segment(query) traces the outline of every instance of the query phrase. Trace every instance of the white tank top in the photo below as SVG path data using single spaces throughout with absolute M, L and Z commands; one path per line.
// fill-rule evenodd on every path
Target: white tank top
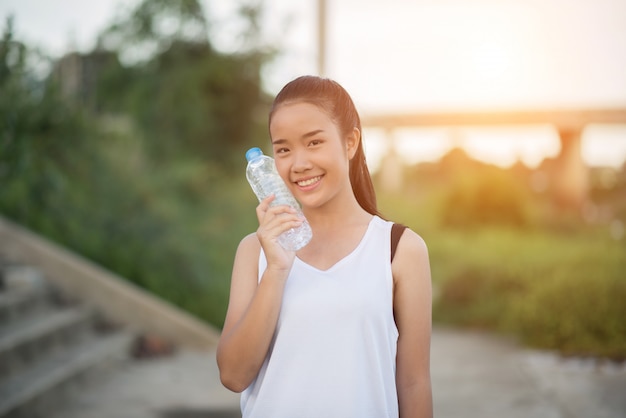
M 398 405 L 395 381 L 395 365 L 398 333 L 393 316 L 393 283 L 390 259 L 390 237 L 392 223 L 374 216 L 359 245 L 347 256 L 325 271 L 317 269 L 296 258 L 286 284 L 279 318 L 269 353 L 257 377 L 241 396 L 241 410 L 244 418 L 398 418 Z M 259 281 L 266 267 L 266 261 L 262 250 L 259 261 Z

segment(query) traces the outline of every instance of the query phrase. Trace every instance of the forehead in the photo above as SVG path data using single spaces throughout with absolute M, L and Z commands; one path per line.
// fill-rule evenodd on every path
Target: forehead
M 275 111 L 270 122 L 270 131 L 275 132 L 287 130 L 309 130 L 312 128 L 320 128 L 324 126 L 333 125 L 333 121 L 325 110 L 314 104 L 306 102 L 294 102 L 280 105 Z

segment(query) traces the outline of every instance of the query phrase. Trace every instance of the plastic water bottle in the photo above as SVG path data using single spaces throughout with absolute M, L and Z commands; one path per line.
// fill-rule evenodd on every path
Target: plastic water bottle
M 280 244 L 285 250 L 296 251 L 308 244 L 312 237 L 312 232 L 310 226 L 302 213 L 298 203 L 276 170 L 274 159 L 264 154 L 258 147 L 249 149 L 246 153 L 246 158 L 248 162 L 246 172 L 246 176 L 249 183 L 260 202 L 271 194 L 275 194 L 275 199 L 271 202 L 270 206 L 283 205 L 288 205 L 296 209 L 299 215 L 304 221 L 299 227 L 290 229 L 279 236 L 278 240 Z

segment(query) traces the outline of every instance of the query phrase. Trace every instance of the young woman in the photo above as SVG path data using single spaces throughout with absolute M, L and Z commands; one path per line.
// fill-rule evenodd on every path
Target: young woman
M 286 206 L 271 207 L 272 195 L 257 206 L 258 230 L 241 241 L 234 261 L 229 307 L 216 355 L 222 382 L 230 390 L 242 392 L 241 403 L 243 418 L 343 418 L 432 417 L 432 399 L 430 378 L 431 278 L 426 244 L 409 228 L 402 233 L 392 261 L 391 223 L 378 216 L 373 188 L 363 151 L 360 118 L 348 93 L 333 80 L 304 75 L 287 84 L 276 97 L 269 118 L 270 135 L 277 169 L 300 204 L 313 232 L 311 242 L 296 253 L 283 250 L 276 240 L 279 234 L 302 223 L 294 211 Z

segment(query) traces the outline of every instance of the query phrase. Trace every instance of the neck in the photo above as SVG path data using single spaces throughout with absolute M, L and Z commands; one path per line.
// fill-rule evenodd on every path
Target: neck
M 349 193 L 343 198 L 337 198 L 321 207 L 313 208 L 303 208 L 304 215 L 313 229 L 321 230 L 337 228 L 341 225 L 345 225 L 352 222 L 359 223 L 369 221 L 372 215 L 365 211 L 358 203 L 353 193 Z

